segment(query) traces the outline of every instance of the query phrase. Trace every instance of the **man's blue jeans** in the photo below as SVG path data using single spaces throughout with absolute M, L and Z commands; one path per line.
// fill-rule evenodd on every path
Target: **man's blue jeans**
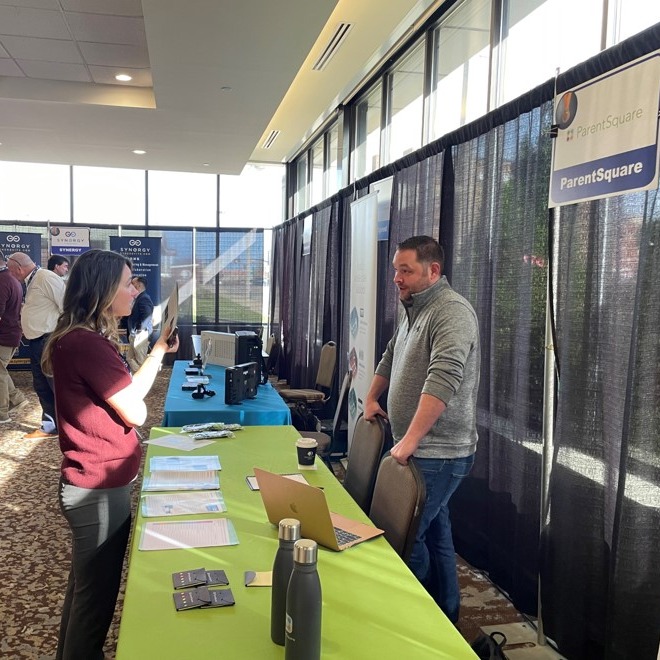
M 407 565 L 424 586 L 453 624 L 458 621 L 460 598 L 455 556 L 448 505 L 450 499 L 462 480 L 469 472 L 474 461 L 474 455 L 465 458 L 447 459 L 414 458 L 416 464 L 424 476 L 426 488 L 426 502 L 413 549 Z

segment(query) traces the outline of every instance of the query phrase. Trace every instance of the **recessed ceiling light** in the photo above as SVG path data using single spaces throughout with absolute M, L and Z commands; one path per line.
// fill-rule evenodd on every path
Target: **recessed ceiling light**
M 230 86 L 223 86 L 219 89 L 222 91 L 231 91 L 232 89 L 232 87 Z
M 115 75 L 115 80 L 122 82 L 128 82 L 132 80 L 132 76 L 131 76 L 127 74 L 119 74 Z
M 204 162 L 206 163 L 201 164 L 205 167 L 209 167 L 210 165 L 211 164 Z
M 135 149 L 131 152 L 137 155 L 142 155 L 146 154 L 146 151 L 141 149 Z

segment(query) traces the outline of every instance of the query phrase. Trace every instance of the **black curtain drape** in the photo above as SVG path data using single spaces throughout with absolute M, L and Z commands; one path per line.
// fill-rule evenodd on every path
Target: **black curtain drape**
M 474 469 L 452 500 L 452 520 L 457 551 L 473 564 L 488 571 L 494 581 L 506 591 L 521 611 L 536 612 L 540 500 L 544 356 L 543 349 L 547 272 L 547 202 L 551 141 L 549 135 L 553 105 L 549 102 L 453 149 L 453 222 L 443 213 L 443 228 L 451 226 L 451 238 L 446 241 L 451 255 L 451 285 L 472 302 L 480 323 L 482 358 L 478 406 L 479 440 Z
M 399 311 L 399 300 L 396 288 L 392 282 L 393 275 L 392 260 L 398 244 L 409 237 L 417 235 L 428 235 L 438 239 L 439 235 L 442 183 L 442 172 L 443 154 L 437 154 L 395 172 L 393 180 L 391 209 L 388 242 L 382 246 L 387 248 L 383 255 L 379 254 L 378 283 L 378 295 L 377 308 L 379 312 L 376 339 L 376 360 L 380 358 L 388 342 L 395 332 Z
M 389 241 L 379 246 L 377 357 L 395 328 L 397 303 L 389 265 L 397 242 L 419 232 L 439 237 L 447 256 L 446 273 L 453 287 L 472 302 L 479 318 L 482 347 L 481 385 L 478 405 L 479 441 L 474 470 L 452 499 L 452 517 L 458 552 L 488 573 L 523 612 L 536 613 L 538 575 L 545 631 L 569 659 L 656 660 L 660 614 L 660 566 L 657 560 L 660 541 L 660 270 L 657 192 L 631 194 L 563 208 L 555 213 L 553 240 L 548 240 L 547 203 L 550 162 L 553 95 L 660 47 L 660 23 L 474 122 L 372 174 L 331 199 L 338 223 L 337 244 L 342 265 L 335 299 L 340 313 L 340 369 L 345 369 L 350 241 L 350 202 L 376 180 L 394 175 Z M 548 517 L 540 521 L 545 317 L 549 263 L 554 265 L 552 276 L 558 382 Z M 290 341 L 297 342 L 307 329 L 297 327 L 293 305 L 281 319 L 289 327 Z M 301 268 L 287 271 L 303 287 L 310 278 Z M 291 239 L 276 242 L 287 250 Z M 298 252 L 285 255 L 295 263 Z
M 558 215 L 555 244 L 557 341 L 561 376 L 558 392 L 554 458 L 550 480 L 550 518 L 543 535 L 542 608 L 547 628 L 568 658 L 655 659 L 660 627 L 660 568 L 658 562 L 660 542 L 660 293 L 660 206 L 657 191 L 627 195 L 563 208 Z

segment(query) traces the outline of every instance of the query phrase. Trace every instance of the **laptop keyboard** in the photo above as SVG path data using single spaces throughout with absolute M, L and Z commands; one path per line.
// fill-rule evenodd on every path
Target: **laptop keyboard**
M 334 527 L 334 531 L 339 545 L 340 546 L 347 544 L 360 538 L 360 536 L 351 533 L 336 527 Z

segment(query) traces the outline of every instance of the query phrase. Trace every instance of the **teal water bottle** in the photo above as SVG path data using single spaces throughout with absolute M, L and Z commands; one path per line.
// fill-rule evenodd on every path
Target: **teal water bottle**
M 320 580 L 317 570 L 317 542 L 307 539 L 295 541 L 293 555 L 294 565 L 287 592 L 285 638 L 285 660 L 320 660 L 322 596 Z
M 275 556 L 272 573 L 271 618 L 271 638 L 274 643 L 284 646 L 285 639 L 286 598 L 288 585 L 293 568 L 293 555 L 294 543 L 300 539 L 300 522 L 292 518 L 287 518 L 280 521 L 278 533 L 279 547 Z

